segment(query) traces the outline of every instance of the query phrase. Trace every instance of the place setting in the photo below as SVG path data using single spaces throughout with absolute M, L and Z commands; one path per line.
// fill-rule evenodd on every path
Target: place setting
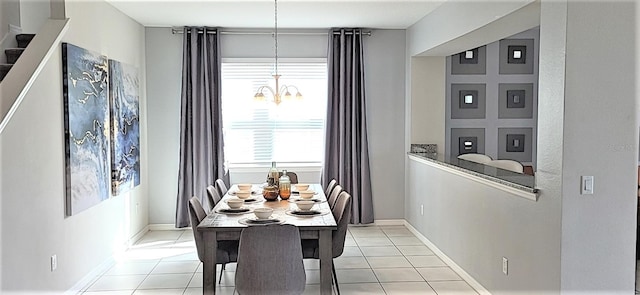
M 297 208 L 298 209 L 288 210 L 284 213 L 291 216 L 302 217 L 312 217 L 325 215 L 329 213 L 329 211 L 312 209 L 317 203 L 313 201 L 309 200 L 301 200 L 294 202 Z
M 241 219 L 238 222 L 245 225 L 251 226 L 270 225 L 277 224 L 281 224 L 285 221 L 277 215 L 272 215 L 274 209 L 270 208 L 262 207 L 261 208 L 257 208 L 253 210 L 255 216 Z
M 296 203 L 302 201 L 311 201 L 315 203 L 320 203 L 326 201 L 315 197 L 317 196 L 317 192 L 316 192 L 312 190 L 308 190 L 308 185 L 306 185 L 304 190 L 297 191 L 293 191 L 292 194 L 291 199 L 290 197 L 289 202 Z
M 252 212 L 252 209 L 243 206 L 245 203 L 245 201 L 241 199 L 229 199 L 224 201 L 227 204 L 228 208 L 221 208 L 216 210 L 215 212 L 218 213 L 226 214 L 231 215 L 240 215 L 250 213 Z
M 251 184 L 237 184 L 238 190 L 231 190 L 227 193 L 231 196 L 235 196 L 239 199 L 244 200 L 244 203 L 254 203 L 264 201 L 264 199 L 261 194 L 258 190 L 253 190 Z

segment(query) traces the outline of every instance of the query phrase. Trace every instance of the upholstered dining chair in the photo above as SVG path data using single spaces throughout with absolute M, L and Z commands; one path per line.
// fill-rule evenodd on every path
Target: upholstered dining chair
M 325 192 L 325 196 L 329 196 L 329 195 L 333 189 L 337 184 L 337 180 L 336 179 L 332 179 L 328 184 L 325 189 L 324 192 Z
M 457 158 L 460 159 L 466 160 L 472 162 L 483 164 L 487 163 L 492 161 L 492 158 L 486 155 L 482 154 L 473 153 L 469 153 L 467 154 L 463 154 L 458 156 Z
M 294 172 L 287 171 L 287 176 L 289 177 L 291 185 L 292 184 L 297 184 L 298 182 L 298 177 L 296 173 Z
M 334 259 L 342 255 L 344 248 L 347 231 L 351 216 L 352 199 L 350 194 L 344 191 L 339 194 L 335 207 L 331 210 L 337 224 L 337 229 L 332 232 L 332 256 Z M 319 249 L 317 240 L 302 240 L 303 254 L 303 258 L 312 258 L 319 259 Z M 335 269 L 335 264 L 332 264 L 333 279 L 336 286 L 337 295 L 341 293 L 340 292 Z
M 210 211 L 212 210 L 221 199 L 221 196 L 213 185 L 209 185 L 207 188 L 207 195 L 209 203 Z
M 201 262 L 204 262 L 204 258 L 205 246 L 202 233 L 198 231 L 196 227 L 206 217 L 206 213 L 197 197 L 193 196 L 189 201 L 189 214 L 196 246 L 198 257 Z M 217 264 L 221 264 L 222 268 L 219 281 L 220 282 L 227 263 L 236 262 L 238 254 L 238 241 L 218 241 L 217 255 L 216 260 Z
M 222 179 L 217 179 L 215 182 L 215 186 L 220 196 L 222 197 L 227 193 L 228 189 L 225 183 Z
M 485 165 L 496 167 L 502 169 L 507 170 L 518 173 L 524 173 L 524 168 L 522 164 L 520 162 L 512 160 L 495 160 L 485 163 Z
M 337 199 L 340 194 L 343 190 L 343 189 L 340 185 L 336 185 L 331 192 L 329 196 L 328 194 L 327 200 L 329 207 L 333 210 L 334 207 L 337 201 Z
M 299 230 L 293 225 L 279 225 L 256 226 L 243 229 L 240 236 L 239 254 L 235 280 L 236 290 L 239 295 L 281 295 L 295 295 L 303 293 L 305 288 L 306 278 L 303 261 Z

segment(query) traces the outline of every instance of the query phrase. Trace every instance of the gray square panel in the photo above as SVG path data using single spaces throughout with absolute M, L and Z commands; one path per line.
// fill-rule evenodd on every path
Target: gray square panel
M 499 41 L 499 74 L 533 74 L 534 72 L 533 58 L 534 54 L 534 39 L 504 39 Z
M 461 154 L 468 153 L 478 153 L 485 154 L 485 128 L 451 128 L 451 135 L 450 154 L 452 158 L 454 158 Z M 469 141 L 472 143 L 471 149 L 464 149 L 464 143 Z
M 533 90 L 533 83 L 500 83 L 498 89 L 498 117 L 501 119 L 524 118 L 533 118 L 533 107 L 534 103 Z
M 506 159 L 515 160 L 521 162 L 532 162 L 532 156 L 533 132 L 532 128 L 498 128 L 498 159 Z M 514 147 L 516 139 L 517 141 L 518 147 Z
M 451 84 L 451 119 L 482 119 L 486 117 L 486 101 L 485 96 L 486 88 L 486 84 Z M 468 99 L 469 94 L 472 96 L 472 101 L 468 104 L 464 102 L 469 100 Z
M 451 75 L 482 75 L 486 74 L 486 46 L 482 46 L 477 48 L 462 52 L 451 57 Z

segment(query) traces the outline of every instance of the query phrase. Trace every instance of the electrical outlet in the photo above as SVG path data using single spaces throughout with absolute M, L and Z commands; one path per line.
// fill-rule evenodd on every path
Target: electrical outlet
M 506 275 L 508 275 L 508 259 L 505 257 L 503 257 L 502 260 L 502 272 Z
M 420 211 L 422 217 L 424 214 L 424 206 L 422 205 L 420 207 Z
M 139 203 L 136 203 L 135 211 L 137 215 L 139 212 Z
M 57 268 L 57 255 L 52 255 L 50 260 L 51 268 L 51 272 L 55 271 Z

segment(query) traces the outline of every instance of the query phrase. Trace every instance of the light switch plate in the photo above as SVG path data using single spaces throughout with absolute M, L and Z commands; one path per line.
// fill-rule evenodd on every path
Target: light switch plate
M 593 194 L 594 192 L 594 177 L 592 176 L 581 176 L 581 193 L 582 195 Z

